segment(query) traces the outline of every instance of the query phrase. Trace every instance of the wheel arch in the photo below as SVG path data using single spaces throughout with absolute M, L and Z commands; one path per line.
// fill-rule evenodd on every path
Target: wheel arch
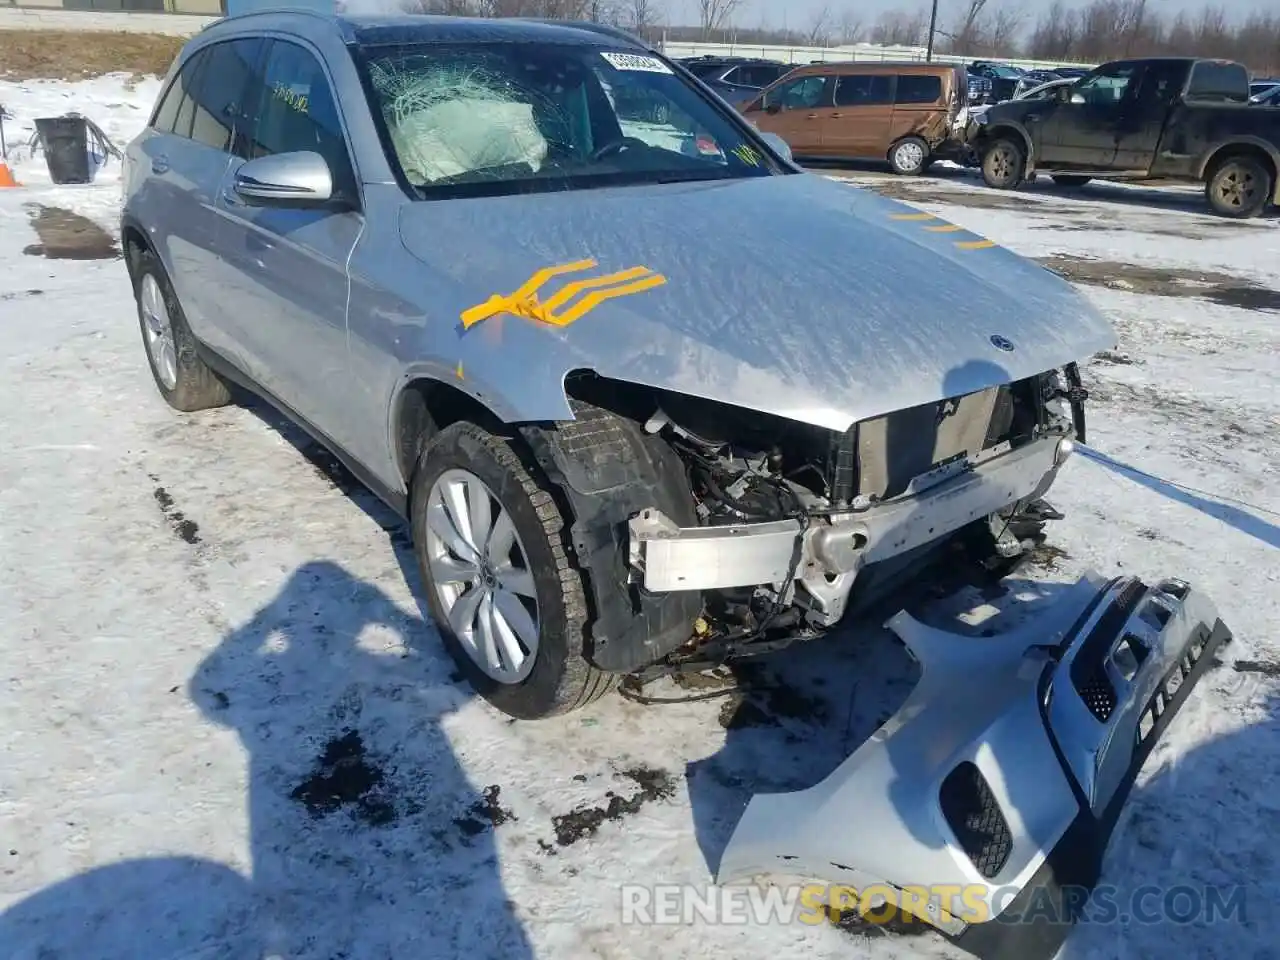
M 135 279 L 138 254 L 143 251 L 149 251 L 159 256 L 146 231 L 137 220 L 126 215 L 121 221 L 120 243 L 125 262 L 131 281 Z
M 1033 141 L 1028 132 L 1019 124 L 1009 121 L 1001 121 L 982 133 L 980 140 L 982 145 L 988 145 L 1000 139 L 1010 139 L 1016 141 L 1022 146 L 1025 156 L 1025 166 L 1024 175 L 1028 177 L 1035 171 L 1036 157 Z
M 1251 156 L 1261 161 L 1271 174 L 1272 180 L 1272 202 L 1280 204 L 1280 151 L 1270 144 L 1255 137 L 1242 137 L 1223 143 L 1217 144 L 1206 151 L 1197 167 L 1197 175 L 1200 180 L 1207 181 L 1222 163 L 1233 157 L 1242 155 Z
M 396 466 L 408 490 L 424 445 L 441 430 L 458 421 L 470 421 L 493 431 L 499 430 L 506 421 L 487 403 L 471 391 L 433 375 L 420 374 L 407 377 L 397 392 L 392 404 L 391 429 Z

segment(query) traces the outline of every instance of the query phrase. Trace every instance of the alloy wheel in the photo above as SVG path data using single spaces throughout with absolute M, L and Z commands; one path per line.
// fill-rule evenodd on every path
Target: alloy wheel
M 519 683 L 529 675 L 536 659 L 539 637 L 539 614 L 534 581 L 527 554 L 510 513 L 482 480 L 466 469 L 446 470 L 430 488 L 426 510 L 426 553 L 437 599 L 453 633 L 477 667 L 494 680 L 506 684 Z
M 143 276 L 140 293 L 140 304 L 147 350 L 160 380 L 167 390 L 175 390 L 177 383 L 177 368 L 176 349 L 172 324 L 166 304 L 158 282 L 153 274 L 147 273 Z

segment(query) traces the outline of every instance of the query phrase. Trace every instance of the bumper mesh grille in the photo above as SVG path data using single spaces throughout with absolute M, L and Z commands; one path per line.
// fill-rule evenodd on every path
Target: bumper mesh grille
M 939 802 L 944 816 L 965 853 L 971 859 L 981 875 L 989 879 L 995 877 L 1006 863 L 1011 852 L 1012 838 L 1007 822 L 986 779 L 972 762 L 966 761 L 956 766 L 941 783 Z

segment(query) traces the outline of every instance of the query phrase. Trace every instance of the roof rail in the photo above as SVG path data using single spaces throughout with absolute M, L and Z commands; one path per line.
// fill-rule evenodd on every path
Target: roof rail
M 596 33 L 646 49 L 652 49 L 651 45 L 638 36 L 620 28 L 593 21 L 577 21 L 552 18 L 530 17 L 514 18 L 522 22 L 564 26 Z

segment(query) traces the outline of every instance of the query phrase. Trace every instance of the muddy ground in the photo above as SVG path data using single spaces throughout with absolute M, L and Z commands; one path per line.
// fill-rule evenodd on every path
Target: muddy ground
M 0 30 L 0 79 L 17 80 L 42 79 L 82 79 L 109 73 L 124 72 L 135 76 L 164 75 L 186 38 L 182 37 L 122 32 L 93 32 L 46 30 Z
M 40 242 L 23 248 L 26 255 L 57 259 L 85 260 L 118 258 L 121 254 L 116 239 L 95 222 L 81 215 L 62 208 L 35 203 L 26 206 Z
M 1156 267 L 1060 254 L 1036 259 L 1044 266 L 1073 282 L 1100 286 L 1122 291 L 1168 297 L 1195 298 L 1249 310 L 1280 312 L 1280 292 L 1245 279 L 1215 271 L 1169 267 Z

